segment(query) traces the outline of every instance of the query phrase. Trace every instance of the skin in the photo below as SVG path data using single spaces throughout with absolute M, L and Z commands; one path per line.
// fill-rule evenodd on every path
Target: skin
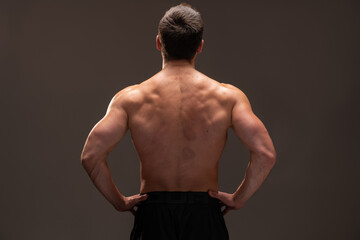
M 163 66 L 162 70 L 149 79 L 137 85 L 130 86 L 118 92 L 111 101 L 105 115 L 92 129 L 87 139 L 81 155 L 81 162 L 95 186 L 118 211 L 129 211 L 135 215 L 135 208 L 139 202 L 147 199 L 146 193 L 152 191 L 197 191 L 208 192 L 210 196 L 219 199 L 224 207 L 222 211 L 224 216 L 230 210 L 240 209 L 251 196 L 256 192 L 270 172 L 276 161 L 276 153 L 271 139 L 265 127 L 252 111 L 248 98 L 241 90 L 229 84 L 220 83 L 195 70 L 195 59 L 197 54 L 202 51 L 203 40 L 192 61 L 180 60 L 166 61 L 163 54 Z M 107 156 L 124 136 L 129 129 L 132 139 L 140 160 L 141 185 L 139 194 L 127 197 L 121 194 L 113 182 L 107 161 Z M 227 139 L 227 132 L 230 127 L 250 153 L 250 161 L 244 179 L 234 193 L 221 192 L 218 188 L 218 163 Z M 161 43 L 157 35 L 156 42 L 157 49 L 161 51 Z

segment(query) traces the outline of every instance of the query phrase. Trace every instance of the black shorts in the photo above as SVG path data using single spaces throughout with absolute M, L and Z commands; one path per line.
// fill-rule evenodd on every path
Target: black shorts
M 135 215 L 134 225 L 130 237 L 131 240 L 204 240 L 225 240 L 229 239 L 228 232 L 224 219 L 222 215 L 219 200 L 209 196 L 207 192 L 176 192 L 157 191 L 145 193 L 149 196 L 145 201 L 140 202 Z

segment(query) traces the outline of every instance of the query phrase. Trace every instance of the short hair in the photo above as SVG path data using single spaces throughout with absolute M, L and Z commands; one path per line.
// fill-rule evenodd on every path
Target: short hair
M 191 60 L 195 55 L 198 48 L 201 44 L 204 26 L 203 25 L 203 21 L 199 12 L 187 3 L 183 3 L 169 9 L 162 18 L 159 23 L 158 29 L 160 41 L 162 46 L 161 52 L 162 51 L 166 60 L 178 60 L 182 59 Z

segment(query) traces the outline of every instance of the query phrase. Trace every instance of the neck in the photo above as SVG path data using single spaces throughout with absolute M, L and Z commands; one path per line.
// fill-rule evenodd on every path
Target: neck
M 195 58 L 189 61 L 187 60 L 165 60 L 163 57 L 162 65 L 162 69 L 168 68 L 179 67 L 188 67 L 195 68 Z

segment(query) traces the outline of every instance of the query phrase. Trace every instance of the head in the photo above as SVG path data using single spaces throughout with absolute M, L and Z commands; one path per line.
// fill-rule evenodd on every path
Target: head
M 196 54 L 201 52 L 203 43 L 202 37 L 203 33 L 203 22 L 200 13 L 189 5 L 184 3 L 182 3 L 169 9 L 162 18 L 159 23 L 157 41 L 157 48 L 161 51 L 165 61 L 176 60 L 186 60 L 190 61 L 194 58 Z

